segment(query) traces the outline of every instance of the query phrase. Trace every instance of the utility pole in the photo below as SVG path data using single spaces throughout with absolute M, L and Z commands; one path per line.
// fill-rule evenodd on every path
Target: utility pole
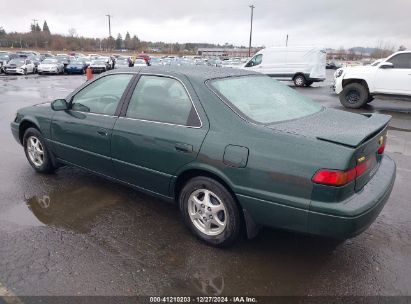
M 34 27 L 33 26 L 34 30 L 34 34 L 36 32 L 36 28 L 37 22 L 39 20 L 35 19 L 32 19 Z M 37 35 L 35 35 L 35 46 L 37 50 Z
M 108 17 L 109 35 L 108 42 L 108 49 L 110 48 L 111 44 L 111 36 L 112 38 L 111 31 L 111 20 L 112 16 L 109 14 L 105 15 Z
M 251 57 L 251 52 L 252 36 L 253 20 L 253 11 L 255 7 L 256 6 L 253 5 L 249 6 L 251 9 L 251 22 L 250 31 L 249 46 L 248 57 Z
M 288 45 L 288 33 L 286 36 L 286 48 Z

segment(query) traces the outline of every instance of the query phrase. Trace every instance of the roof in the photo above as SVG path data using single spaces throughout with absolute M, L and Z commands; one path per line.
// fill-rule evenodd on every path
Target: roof
M 149 67 L 144 67 L 128 68 L 112 70 L 107 73 L 127 72 L 138 73 L 153 73 L 165 75 L 170 76 L 179 76 L 183 75 L 190 79 L 194 79 L 197 81 L 203 82 L 210 79 L 219 78 L 238 76 L 243 76 L 247 75 L 260 74 L 255 72 L 247 70 L 232 68 L 214 67 L 192 66 L 147 66 Z

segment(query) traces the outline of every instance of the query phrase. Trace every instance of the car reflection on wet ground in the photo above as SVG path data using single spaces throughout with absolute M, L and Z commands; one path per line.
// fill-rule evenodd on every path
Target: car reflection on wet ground
M 121 185 L 110 182 L 75 168 L 63 167 L 51 176 L 36 174 L 27 162 L 22 149 L 14 140 L 9 129 L 9 124 L 17 108 L 65 96 L 85 80 L 85 76 L 8 77 L 0 76 L 0 117 L 0 167 L 0 283 L 19 295 L 259 295 L 409 295 L 411 291 L 411 239 L 409 182 L 411 178 L 411 101 L 396 99 L 377 99 L 358 112 L 377 112 L 392 115 L 388 138 L 387 153 L 397 162 L 397 177 L 393 192 L 385 208 L 372 226 L 358 237 L 341 242 L 264 228 L 254 240 L 243 239 L 231 248 L 222 250 L 206 246 L 195 239 L 185 227 L 176 206 L 153 198 Z M 343 109 L 327 84 L 310 88 L 297 89 L 326 106 Z

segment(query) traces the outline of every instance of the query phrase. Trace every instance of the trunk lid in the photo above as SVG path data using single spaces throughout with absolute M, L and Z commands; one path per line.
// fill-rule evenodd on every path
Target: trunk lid
M 347 169 L 353 168 L 359 165 L 366 170 L 356 179 L 355 188 L 356 191 L 360 190 L 372 177 L 375 173 L 382 158 L 377 152 L 381 145 L 385 143 L 386 139 L 387 127 L 391 117 L 387 115 L 377 114 L 358 114 L 332 109 L 324 109 L 323 111 L 300 119 L 271 125 L 269 127 L 275 130 L 297 135 L 314 138 L 318 140 L 344 146 L 353 149 L 353 157 Z

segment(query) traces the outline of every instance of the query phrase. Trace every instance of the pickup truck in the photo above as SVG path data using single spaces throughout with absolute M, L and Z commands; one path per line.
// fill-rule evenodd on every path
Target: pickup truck
M 340 101 L 343 106 L 349 108 L 360 108 L 372 101 L 375 95 L 384 95 L 411 96 L 411 51 L 400 51 L 386 58 L 376 62 L 368 66 L 344 67 L 337 70 L 334 75 L 334 90 L 339 96 Z

